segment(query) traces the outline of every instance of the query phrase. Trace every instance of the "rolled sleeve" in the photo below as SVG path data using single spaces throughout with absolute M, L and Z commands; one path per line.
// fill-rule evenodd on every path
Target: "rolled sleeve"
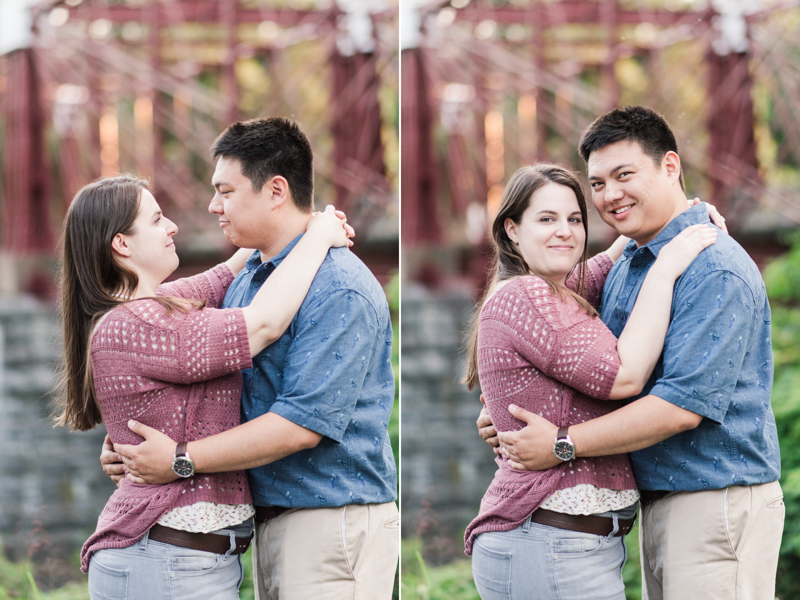
M 727 271 L 714 271 L 698 281 L 690 281 L 679 287 L 673 301 L 673 317 L 667 334 L 663 359 L 663 372 L 649 393 L 671 403 L 721 424 L 734 394 L 742 363 L 746 355 L 753 326 L 754 308 L 753 294 L 745 282 L 736 275 Z
M 369 377 L 368 367 L 378 335 L 376 314 L 371 305 L 357 292 L 350 290 L 339 290 L 308 307 L 292 332 L 293 340 L 284 364 L 283 375 L 283 391 L 272 406 L 271 411 L 297 424 L 340 443 L 352 417 L 364 380 Z

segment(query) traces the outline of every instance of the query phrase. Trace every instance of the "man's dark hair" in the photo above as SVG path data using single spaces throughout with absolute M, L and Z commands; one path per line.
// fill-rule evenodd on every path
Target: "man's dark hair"
M 591 153 L 612 144 L 623 141 L 633 141 L 638 142 L 644 153 L 652 158 L 658 166 L 668 151 L 678 152 L 675 136 L 665 118 L 654 110 L 641 106 L 627 106 L 620 109 L 615 109 L 599 117 L 586 129 L 581 138 L 578 149 L 584 161 L 588 162 Z M 680 179 L 681 188 L 685 190 L 682 169 Z
M 255 191 L 260 191 L 269 178 L 280 175 L 287 180 L 293 201 L 296 207 L 303 212 L 311 212 L 313 205 L 313 155 L 310 143 L 296 122 L 282 117 L 272 117 L 233 123 L 224 130 L 213 143 L 211 151 L 214 158 L 223 157 L 239 161 L 243 175 L 250 180 Z

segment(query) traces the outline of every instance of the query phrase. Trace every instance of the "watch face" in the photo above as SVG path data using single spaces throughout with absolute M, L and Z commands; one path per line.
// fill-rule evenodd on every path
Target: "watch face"
M 194 466 L 192 461 L 186 458 L 182 457 L 176 457 L 173 462 L 172 469 L 178 476 L 183 478 L 192 476 L 194 473 Z
M 555 442 L 553 450 L 554 454 L 560 459 L 564 461 L 568 461 L 574 458 L 575 452 L 573 444 L 565 440 L 560 440 Z

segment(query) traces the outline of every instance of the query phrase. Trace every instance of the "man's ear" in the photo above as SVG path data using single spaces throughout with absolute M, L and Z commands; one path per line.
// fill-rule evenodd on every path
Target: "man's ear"
M 668 151 L 662 159 L 662 165 L 666 172 L 671 182 L 679 181 L 681 172 L 681 166 L 680 159 L 677 153 L 673 151 Z
M 122 257 L 126 257 L 126 258 L 131 256 L 131 249 L 127 242 L 127 237 L 120 233 L 117 233 L 112 240 L 111 244 L 112 250 Z
M 269 179 L 262 188 L 262 195 L 269 203 L 271 208 L 277 208 L 290 199 L 290 191 L 288 182 L 283 176 L 277 175 Z

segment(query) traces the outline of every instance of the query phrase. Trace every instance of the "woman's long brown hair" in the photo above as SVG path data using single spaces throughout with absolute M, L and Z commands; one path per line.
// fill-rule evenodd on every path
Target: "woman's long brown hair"
M 500 282 L 517 276 L 536 275 L 547 282 L 552 292 L 563 300 L 568 296 L 574 298 L 582 309 L 592 316 L 596 316 L 598 312 L 582 297 L 585 287 L 585 263 L 588 258 L 588 218 L 586 201 L 582 186 L 573 172 L 561 166 L 548 163 L 540 163 L 520 168 L 509 180 L 502 195 L 499 210 L 492 224 L 493 256 L 490 270 L 492 277 L 474 313 L 468 332 L 467 345 L 467 372 L 463 381 L 471 391 L 479 383 L 477 359 L 478 334 L 481 308 Z M 519 248 L 507 235 L 504 224 L 508 218 L 519 225 L 535 191 L 549 183 L 566 186 L 574 192 L 578 202 L 586 235 L 582 256 L 576 268 L 576 293 L 571 290 L 532 270 L 521 255 Z
M 69 207 L 63 228 L 60 279 L 61 311 L 65 357 L 56 389 L 57 425 L 68 425 L 74 430 L 88 431 L 102 421 L 93 383 L 90 356 L 90 344 L 92 331 L 101 317 L 133 295 L 138 285 L 138 278 L 136 274 L 120 265 L 113 255 L 111 242 L 118 233 L 129 235 L 133 233 L 143 190 L 148 189 L 148 182 L 135 176 L 123 175 L 116 177 L 102 179 L 87 185 L 78 192 Z M 168 312 L 174 309 L 185 310 L 205 304 L 170 298 L 155 298 Z

